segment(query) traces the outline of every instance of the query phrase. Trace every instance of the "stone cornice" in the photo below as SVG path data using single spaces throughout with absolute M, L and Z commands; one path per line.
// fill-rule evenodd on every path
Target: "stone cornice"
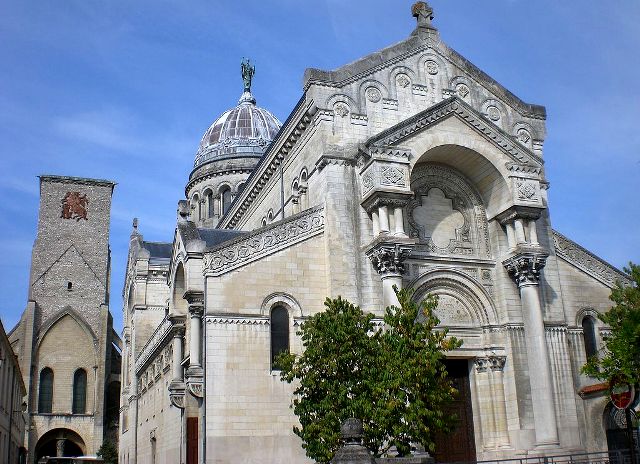
M 387 147 L 397 145 L 417 133 L 452 115 L 456 116 L 478 132 L 485 138 L 497 146 L 504 152 L 517 164 L 523 164 L 538 167 L 543 165 L 542 158 L 523 146 L 512 136 L 508 134 L 480 114 L 464 101 L 454 96 L 439 103 L 419 113 L 371 138 L 365 143 L 366 147 L 380 146 Z
M 207 276 L 218 276 L 266 256 L 291 246 L 323 232 L 324 228 L 324 212 L 323 207 L 315 207 L 291 217 L 237 238 L 205 252 L 204 257 L 203 274 Z
M 311 124 L 314 116 L 318 109 L 312 100 L 307 102 L 306 92 L 283 125 L 276 138 L 267 149 L 261 160 L 247 180 L 244 188 L 235 199 L 226 215 L 222 217 L 218 228 L 235 228 L 240 220 L 266 184 L 273 175 L 278 172 L 279 167 Z
M 136 374 L 140 374 L 149 364 L 154 358 L 160 350 L 166 346 L 172 339 L 174 330 L 180 330 L 184 328 L 182 325 L 174 324 L 169 317 L 165 317 L 156 329 L 145 346 L 142 349 L 135 363 L 135 370 Z
M 553 229 L 553 237 L 555 253 L 560 258 L 598 280 L 608 287 L 613 288 L 618 280 L 621 284 L 630 284 L 630 280 L 629 276 L 595 255 L 558 232 Z
M 185 188 L 185 197 L 190 197 L 189 193 L 192 188 L 197 184 L 201 182 L 212 178 L 221 176 L 225 176 L 229 174 L 250 174 L 254 170 L 251 168 L 233 168 L 229 169 L 223 169 L 206 173 L 190 179 Z

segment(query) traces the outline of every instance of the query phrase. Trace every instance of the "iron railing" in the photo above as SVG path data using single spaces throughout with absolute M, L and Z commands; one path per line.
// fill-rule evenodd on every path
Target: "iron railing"
M 445 464 L 640 464 L 640 455 L 636 451 L 635 462 L 632 462 L 630 450 L 625 450 L 620 450 L 606 451 L 587 453 L 578 453 L 561 455 L 545 456 L 524 456 L 519 458 L 515 458 L 468 462 L 464 461 L 450 462 Z

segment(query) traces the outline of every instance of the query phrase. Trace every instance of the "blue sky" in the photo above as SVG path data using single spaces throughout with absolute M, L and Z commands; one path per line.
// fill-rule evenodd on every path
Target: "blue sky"
M 145 239 L 171 241 L 177 200 L 181 199 L 200 137 L 219 114 L 236 103 L 242 89 L 238 66 L 242 57 L 250 57 L 257 67 L 253 90 L 258 102 L 284 121 L 301 94 L 302 75 L 306 67 L 332 69 L 405 38 L 414 27 L 409 1 L 387 0 L 350 1 L 336 0 L 305 2 L 291 0 L 255 1 L 60 1 L 4 0 L 0 5 L 0 265 L 0 315 L 8 330 L 16 323 L 26 303 L 31 248 L 35 237 L 38 205 L 38 174 L 54 174 L 106 178 L 117 182 L 113 201 L 111 243 L 113 261 L 111 310 L 119 331 L 121 324 L 121 293 L 131 219 L 138 216 Z M 601 1 L 513 0 L 434 0 L 435 24 L 446 42 L 525 101 L 545 105 L 548 113 L 545 155 L 552 222 L 556 229 L 618 267 L 640 260 L 640 59 L 640 3 L 636 0 Z

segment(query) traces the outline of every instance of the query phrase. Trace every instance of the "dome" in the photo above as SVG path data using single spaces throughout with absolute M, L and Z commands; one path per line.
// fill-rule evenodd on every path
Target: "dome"
M 195 159 L 194 168 L 211 161 L 242 157 L 261 157 L 267 147 L 275 137 L 281 126 L 280 121 L 266 109 L 256 106 L 256 101 L 249 89 L 245 89 L 237 106 L 224 112 L 209 128 L 202 138 Z

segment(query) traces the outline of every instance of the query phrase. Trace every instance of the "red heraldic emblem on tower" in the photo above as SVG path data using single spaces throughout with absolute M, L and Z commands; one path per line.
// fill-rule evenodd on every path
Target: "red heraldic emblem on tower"
M 88 220 L 87 215 L 87 206 L 89 202 L 86 194 L 81 194 L 78 192 L 67 192 L 62 201 L 62 209 L 61 218 L 68 219 L 76 219 L 77 222 L 81 219 Z

